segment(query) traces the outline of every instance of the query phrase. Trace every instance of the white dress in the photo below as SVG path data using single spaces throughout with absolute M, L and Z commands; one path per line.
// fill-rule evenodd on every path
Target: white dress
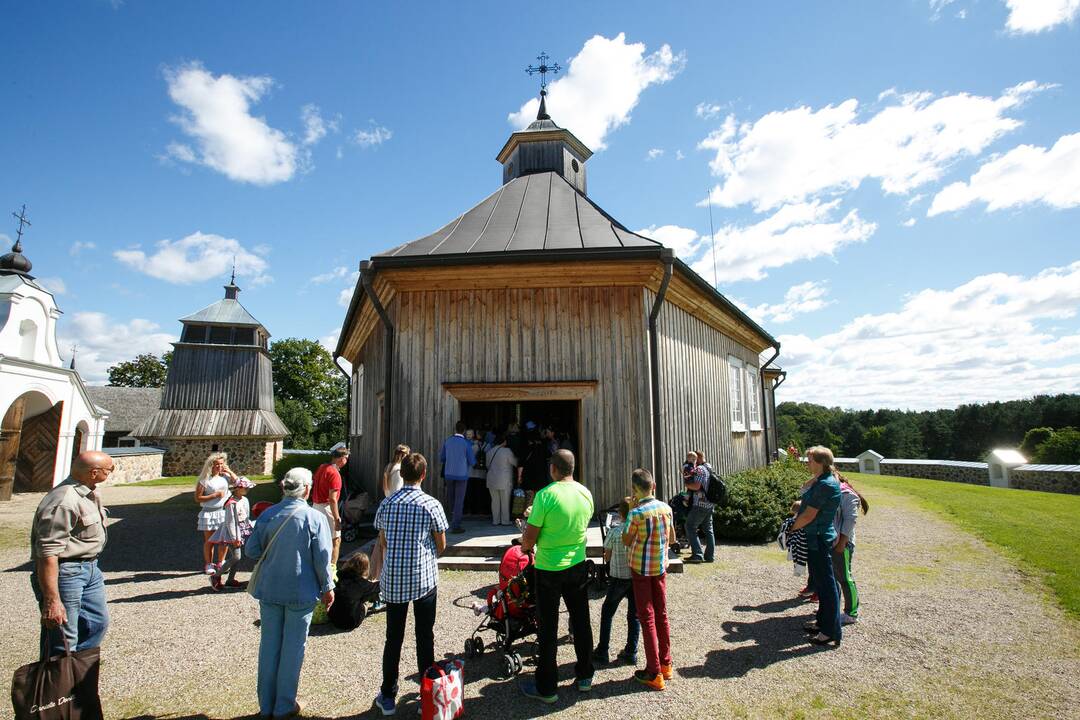
M 228 479 L 221 475 L 209 478 L 201 483 L 204 495 L 222 491 L 223 495 L 203 502 L 199 511 L 197 527 L 199 531 L 215 531 L 225 522 L 225 515 L 224 506 L 229 494 Z
M 388 474 L 387 485 L 388 492 L 386 498 L 392 495 L 403 487 L 403 480 L 400 474 L 400 463 L 395 463 L 390 469 Z

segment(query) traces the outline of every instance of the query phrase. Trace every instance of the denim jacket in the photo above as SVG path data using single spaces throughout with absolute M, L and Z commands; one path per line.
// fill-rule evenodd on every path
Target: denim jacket
M 313 604 L 321 595 L 334 587 L 331 570 L 332 536 L 326 516 L 309 507 L 303 499 L 286 498 L 261 514 L 255 524 L 254 530 L 243 548 L 248 557 L 259 559 L 277 532 L 276 537 L 260 567 L 254 595 L 259 601 L 285 605 L 297 605 Z

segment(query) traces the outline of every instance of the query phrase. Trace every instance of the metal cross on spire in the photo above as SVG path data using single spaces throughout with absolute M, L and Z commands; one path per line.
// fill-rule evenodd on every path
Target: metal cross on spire
M 234 254 L 232 264 L 232 270 L 231 274 L 230 285 L 235 285 L 236 269 L 236 257 Z
M 532 76 L 536 74 L 540 74 L 541 84 L 541 96 L 546 95 L 546 90 L 547 84 L 546 77 L 547 73 L 557 74 L 562 68 L 558 63 L 549 63 L 550 58 L 546 52 L 542 52 L 536 58 L 539 62 L 539 66 L 529 65 L 525 70 L 528 75 Z
M 12 216 L 19 220 L 19 224 L 17 230 L 17 237 L 15 245 L 20 247 L 21 243 L 21 239 L 25 227 L 33 226 L 25 214 L 26 206 L 24 203 L 19 212 L 13 212 Z M 21 248 L 15 250 L 15 252 L 20 252 Z

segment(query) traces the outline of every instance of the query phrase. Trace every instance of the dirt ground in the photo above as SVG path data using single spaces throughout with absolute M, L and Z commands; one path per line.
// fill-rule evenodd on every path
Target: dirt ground
M 547 707 L 521 697 L 513 681 L 495 679 L 502 661 L 495 653 L 467 662 L 466 716 L 515 719 L 549 715 L 559 718 L 865 718 L 1075 718 L 1080 706 L 1080 628 L 1054 605 L 1039 578 L 1026 576 L 998 552 L 899 495 L 875 491 L 872 512 L 858 523 L 855 571 L 863 601 L 861 623 L 847 629 L 840 649 L 822 650 L 806 644 L 801 628 L 813 607 L 792 597 L 803 584 L 776 545 L 719 546 L 714 565 L 691 566 L 668 582 L 676 676 L 664 693 L 648 692 L 630 680 L 630 667 L 600 669 L 591 693 L 584 695 L 571 688 L 573 649 L 566 641 L 560 646 L 561 682 L 559 704 Z M 239 717 L 256 712 L 257 603 L 244 592 L 212 593 L 202 573 L 194 506 L 186 488 L 105 487 L 104 498 L 111 511 L 108 546 L 102 558 L 112 623 L 103 647 L 101 691 L 107 717 Z M 308 717 L 376 717 L 371 704 L 379 686 L 384 617 L 376 614 L 351 634 L 313 627 L 301 680 L 300 700 Z M 40 495 L 24 495 L 0 506 L 0 596 L 6 599 L 6 631 L 0 644 L 0 674 L 6 677 L 37 654 L 38 612 L 29 586 L 28 525 Z M 496 579 L 480 573 L 447 572 L 440 577 L 436 654 L 459 654 L 477 621 L 468 605 Z M 399 715 L 416 714 L 416 677 L 404 680 Z M 403 674 L 410 671 L 415 656 L 409 628 L 403 653 Z M 626 629 L 617 622 L 612 647 L 620 645 Z M 595 633 L 601 605 L 598 599 L 592 603 Z M 3 706 L 0 718 L 12 717 L 10 706 Z

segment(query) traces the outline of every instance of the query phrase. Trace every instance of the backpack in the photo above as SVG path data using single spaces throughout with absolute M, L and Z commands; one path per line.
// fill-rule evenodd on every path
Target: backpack
M 710 503 L 717 505 L 723 505 L 726 501 L 728 491 L 726 484 L 722 478 L 713 471 L 710 466 L 709 473 L 709 479 L 705 491 L 706 500 Z

